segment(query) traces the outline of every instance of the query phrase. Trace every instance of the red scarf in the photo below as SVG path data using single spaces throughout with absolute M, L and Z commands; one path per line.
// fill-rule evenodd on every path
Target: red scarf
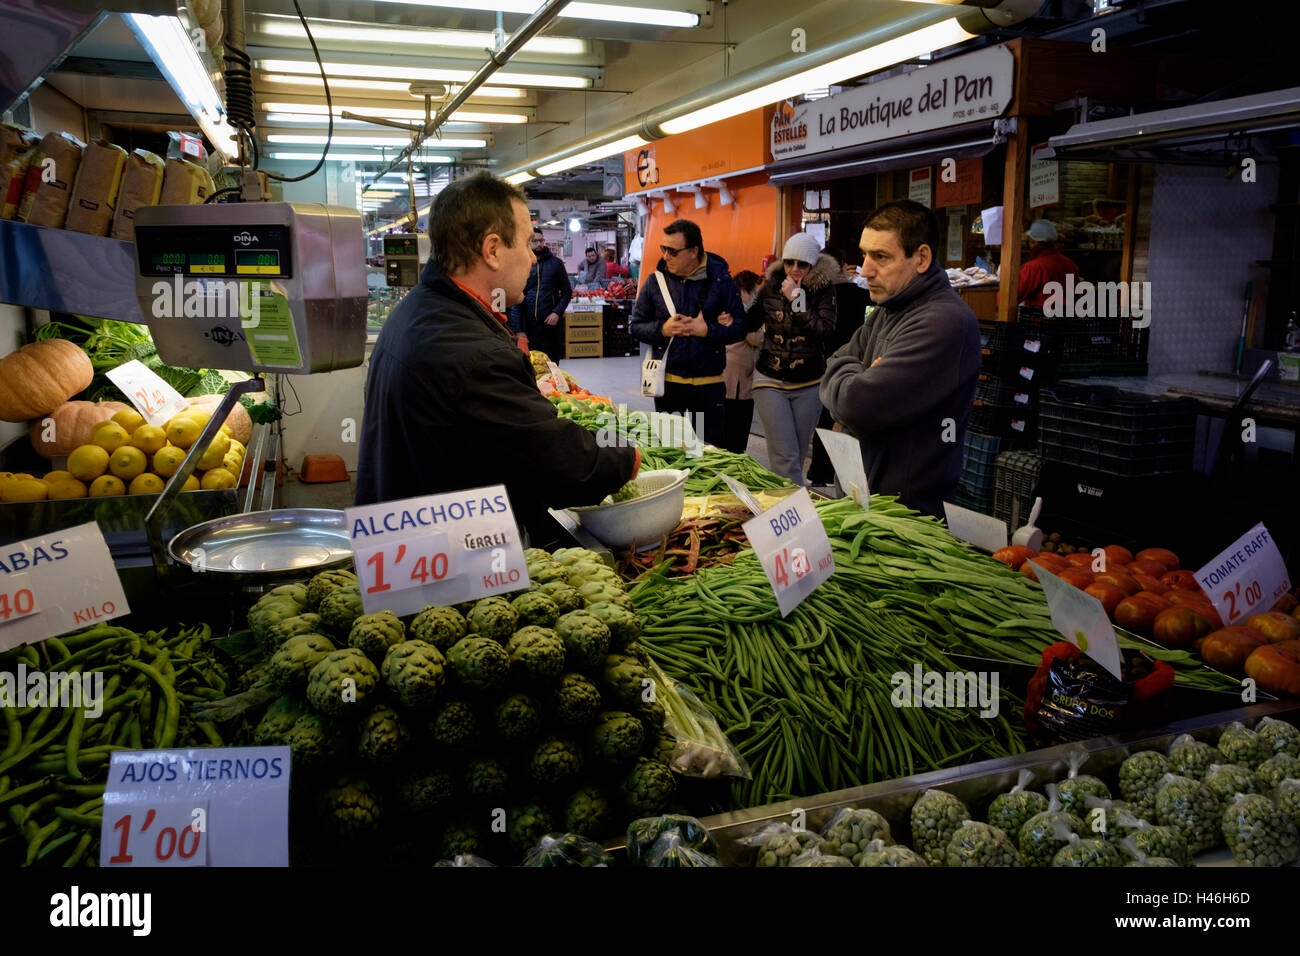
M 473 290 L 454 279 L 452 279 L 455 285 L 478 302 L 493 316 L 504 325 L 508 325 L 508 317 L 494 309 L 490 303 L 479 295 Z

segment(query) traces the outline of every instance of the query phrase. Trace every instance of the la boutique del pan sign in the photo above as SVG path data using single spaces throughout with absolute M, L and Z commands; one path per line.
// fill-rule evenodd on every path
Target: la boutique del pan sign
M 774 113 L 771 128 L 771 153 L 776 160 L 828 151 L 999 116 L 1009 105 L 1013 92 L 1014 58 L 1008 48 L 997 46 L 929 66 L 898 77 L 858 87 L 824 99 L 798 105 L 782 104 Z

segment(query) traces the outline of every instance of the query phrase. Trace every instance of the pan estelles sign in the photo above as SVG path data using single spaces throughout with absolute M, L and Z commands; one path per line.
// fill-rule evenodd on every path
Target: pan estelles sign
M 774 114 L 770 129 L 771 151 L 775 160 L 839 149 L 998 116 L 1006 110 L 1013 93 L 1014 61 L 1011 52 L 1004 47 L 993 47 L 888 79 L 848 90 L 834 96 L 794 106 L 783 104 Z

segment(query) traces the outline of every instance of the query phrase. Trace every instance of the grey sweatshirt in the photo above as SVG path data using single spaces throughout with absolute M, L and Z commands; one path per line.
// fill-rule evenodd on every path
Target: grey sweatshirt
M 820 398 L 833 417 L 860 440 L 867 479 L 873 493 L 898 495 L 904 504 L 921 512 L 943 517 L 942 502 L 953 498 L 962 467 L 964 434 L 970 417 L 981 361 L 978 321 L 971 310 L 951 288 L 944 270 L 935 264 L 896 295 L 877 304 L 864 325 L 830 359 L 820 387 Z

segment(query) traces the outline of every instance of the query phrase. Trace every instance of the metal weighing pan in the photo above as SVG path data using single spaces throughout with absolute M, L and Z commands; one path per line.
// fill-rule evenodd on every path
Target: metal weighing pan
M 264 585 L 275 581 L 305 578 L 323 570 L 348 564 L 353 559 L 344 511 L 300 508 L 252 512 L 215 519 L 192 526 L 171 539 L 166 550 L 171 561 L 196 573 L 218 573 L 231 584 Z

